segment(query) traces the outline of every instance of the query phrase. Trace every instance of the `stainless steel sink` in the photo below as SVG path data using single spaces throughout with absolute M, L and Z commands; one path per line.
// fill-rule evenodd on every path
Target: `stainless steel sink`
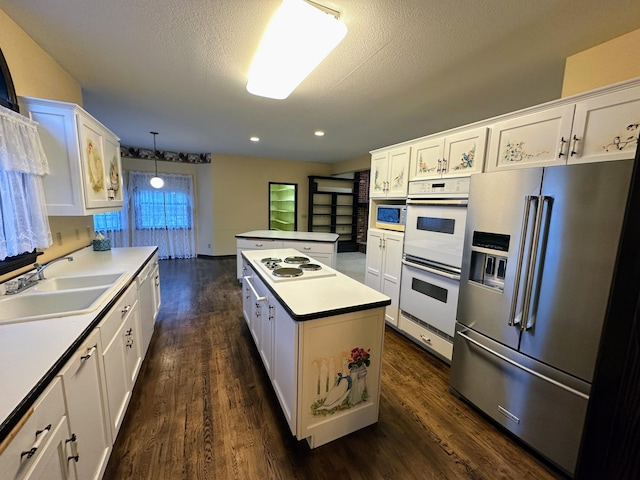
M 111 289 L 111 285 L 73 290 L 65 290 L 37 293 L 26 293 L 13 296 L 3 296 L 0 300 L 0 325 L 5 324 L 24 322 L 56 317 L 71 316 L 90 312 L 99 306 L 104 295 Z
M 51 278 L 41 281 L 34 287 L 30 290 L 37 292 L 44 292 L 70 290 L 85 288 L 90 288 L 100 286 L 111 286 L 116 284 L 124 277 L 125 273 L 120 272 L 116 273 L 112 273 L 93 275 L 58 277 Z

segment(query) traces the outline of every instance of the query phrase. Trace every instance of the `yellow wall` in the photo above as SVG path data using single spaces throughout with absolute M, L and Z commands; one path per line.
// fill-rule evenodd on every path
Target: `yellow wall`
M 74 79 L 25 33 L 16 23 L 0 9 L 0 46 L 9 68 L 17 95 L 45 98 L 82 104 L 82 93 L 80 84 Z M 93 237 L 93 224 L 92 217 L 49 217 L 54 244 L 38 258 L 38 262 L 44 262 L 76 250 L 90 244 Z M 14 273 L 0 277 L 0 281 L 19 273 Z M 91 227 L 88 235 L 87 226 Z
M 359 157 L 332 164 L 331 175 L 340 175 L 340 174 L 356 172 L 360 171 L 369 170 L 371 165 L 371 157 L 368 153 Z
M 234 255 L 236 251 L 235 235 L 247 231 L 268 229 L 268 182 L 298 183 L 298 231 L 307 231 L 308 193 L 308 175 L 330 176 L 331 165 L 324 164 L 241 156 L 212 154 L 211 182 L 211 190 L 213 198 L 212 222 L 213 228 L 213 255 Z
M 566 59 L 562 93 L 562 97 L 573 95 L 623 81 L 640 76 L 640 55 L 637 48 L 640 43 L 640 29 L 634 31 L 574 55 Z

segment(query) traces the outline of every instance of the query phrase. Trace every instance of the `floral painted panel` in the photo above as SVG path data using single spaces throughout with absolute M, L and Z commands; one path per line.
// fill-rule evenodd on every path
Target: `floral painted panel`
M 632 123 L 627 126 L 626 133 L 623 133 L 612 138 L 610 142 L 602 147 L 606 152 L 628 150 L 635 150 L 638 144 L 640 123 Z
M 317 399 L 311 405 L 311 413 L 315 416 L 329 416 L 351 408 L 367 400 L 368 396 L 366 381 L 368 369 L 371 362 L 370 348 L 355 347 L 349 352 L 342 352 L 330 357 L 316 358 L 313 363 L 314 369 Z M 336 371 L 338 364 L 340 368 Z

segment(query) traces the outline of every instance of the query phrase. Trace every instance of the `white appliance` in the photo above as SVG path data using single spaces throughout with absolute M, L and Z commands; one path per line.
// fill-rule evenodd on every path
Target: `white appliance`
M 406 209 L 406 205 L 402 204 L 381 204 L 376 206 L 376 216 L 375 227 L 377 228 L 398 231 L 405 231 Z
M 400 301 L 401 321 L 408 321 L 428 330 L 439 337 L 437 342 L 428 335 L 418 334 L 416 340 L 447 361 L 451 360 L 452 343 L 454 336 L 467 207 L 469 177 L 448 179 L 409 181 L 409 197 L 407 203 L 407 218 L 405 232 Z

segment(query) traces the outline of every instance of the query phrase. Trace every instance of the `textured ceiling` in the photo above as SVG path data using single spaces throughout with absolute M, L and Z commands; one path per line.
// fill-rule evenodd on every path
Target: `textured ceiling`
M 117 134 L 124 145 L 152 148 L 151 130 L 159 132 L 157 149 L 198 153 L 223 153 L 332 163 L 365 155 L 371 150 L 560 97 L 565 58 L 640 27 L 640 2 L 636 0 L 449 0 L 355 0 L 317 1 L 338 11 L 349 29 L 346 38 L 330 55 L 286 100 L 272 100 L 254 96 L 245 91 L 247 71 L 261 34 L 280 0 L 0 0 L 0 7 L 83 86 L 84 107 Z M 321 139 L 312 134 L 317 128 L 327 132 Z M 262 138 L 258 144 L 248 141 L 253 134 Z

